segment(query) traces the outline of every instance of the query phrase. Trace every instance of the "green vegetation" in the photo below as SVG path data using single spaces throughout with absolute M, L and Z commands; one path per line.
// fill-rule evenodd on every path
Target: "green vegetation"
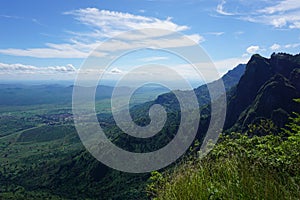
M 28 130 L 22 132 L 19 137 L 17 141 L 20 142 L 45 142 L 59 139 L 64 138 L 69 134 L 73 134 L 73 136 L 76 136 L 76 132 L 75 127 L 71 126 L 63 125 L 59 125 L 61 126 L 43 126 Z
M 260 124 L 249 127 L 248 134 L 232 133 L 221 137 L 219 142 L 206 158 L 201 160 L 198 158 L 192 157 L 184 161 L 174 169 L 163 173 L 153 172 L 148 185 L 148 195 L 154 199 L 179 199 L 183 200 L 188 199 L 270 199 L 300 199 L 300 115 L 295 113 L 294 116 L 282 131 L 276 135 L 272 134 L 266 134 L 273 130 L 274 126 L 270 126 L 270 121 L 261 121 Z M 264 132 L 259 136 L 248 137 L 253 132 Z
M 149 174 L 136 175 L 119 172 L 108 168 L 91 156 L 84 148 L 79 139 L 73 123 L 71 107 L 70 102 L 59 101 L 66 95 L 60 95 L 61 90 L 63 90 L 63 86 L 41 86 L 36 88 L 24 87 L 17 88 L 13 86 L 6 85 L 0 87 L 4 94 L 1 99 L 0 116 L 0 199 L 118 199 L 122 198 L 133 199 L 146 198 L 145 185 L 145 181 L 149 178 Z M 96 108 L 101 124 L 107 132 L 108 135 L 114 138 L 121 133 L 113 122 L 111 114 L 111 100 L 108 98 L 99 98 L 96 101 Z M 166 90 L 146 88 L 142 91 L 138 91 L 131 99 L 130 105 L 133 106 L 153 99 L 160 93 Z M 53 98 L 48 101 L 49 94 L 38 100 L 39 93 L 46 93 L 48 89 L 52 91 Z M 123 102 L 122 95 L 116 99 Z M 130 148 L 138 149 L 134 144 Z M 65 88 L 68 92 L 70 95 L 70 88 Z M 118 143 L 126 145 L 124 141 Z M 4 92 L 10 90 L 10 94 Z M 105 93 L 110 91 L 109 87 Z
M 197 144 L 179 161 L 166 169 L 150 174 L 128 174 L 111 169 L 95 159 L 84 149 L 76 133 L 72 117 L 71 98 L 72 86 L 66 87 L 55 85 L 32 86 L 0 85 L 0 157 L 0 199 L 124 199 L 129 200 L 154 198 L 158 199 L 300 199 L 300 114 L 300 100 L 292 101 L 296 98 L 300 98 L 300 55 L 280 54 L 272 54 L 270 60 L 255 54 L 246 66 L 240 65 L 222 77 L 227 92 L 228 106 L 224 132 L 215 148 L 203 159 L 198 158 L 202 155 Z M 109 97 L 112 91 L 111 87 L 98 87 L 95 106 L 99 123 L 112 142 L 121 148 L 134 152 L 148 152 L 157 150 L 169 143 L 177 132 L 181 118 L 180 105 L 173 92 L 164 93 L 165 89 L 148 87 L 136 92 L 130 102 L 131 116 L 135 123 L 142 126 L 149 124 L 149 108 L 154 104 L 162 104 L 167 110 L 167 121 L 162 130 L 153 137 L 147 139 L 135 138 L 123 133 L 115 123 L 111 113 L 111 101 Z M 210 97 L 206 84 L 194 89 L 201 109 L 201 118 L 196 139 L 201 143 L 210 122 Z M 125 102 L 121 93 L 116 100 L 120 102 Z M 187 98 L 192 91 L 181 91 Z M 192 121 L 192 111 L 185 120 Z M 124 87 L 122 91 L 129 89 Z
M 117 199 L 123 197 L 127 199 L 137 199 L 141 197 L 146 197 L 146 192 L 144 192 L 145 182 L 149 176 L 148 174 L 138 175 L 123 173 L 110 169 L 99 162 L 86 152 L 79 139 L 72 121 L 68 113 L 69 109 L 49 107 L 46 106 L 42 109 L 39 105 L 35 108 L 31 106 L 29 111 L 1 112 L 2 116 L 12 115 L 15 119 L 24 118 L 25 122 L 33 122 L 33 127 L 28 127 L 23 126 L 19 131 L 8 134 L 0 138 L 0 199 L 75 199 L 107 199 L 112 198 Z M 14 121 L 8 120 L 4 123 L 13 125 Z M 107 120 L 108 128 L 111 122 L 108 118 Z

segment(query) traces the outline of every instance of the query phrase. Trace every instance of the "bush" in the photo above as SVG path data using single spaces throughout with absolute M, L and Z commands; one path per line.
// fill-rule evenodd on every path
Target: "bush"
M 295 113 L 285 128 L 275 135 L 269 131 L 275 129 L 269 121 L 262 121 L 254 126 L 249 127 L 248 132 L 251 137 L 245 134 L 235 133 L 231 133 L 231 135 L 221 136 L 220 141 L 210 153 L 207 157 L 201 160 L 198 158 L 191 158 L 178 165 L 173 171 L 168 171 L 161 174 L 157 172 L 153 173 L 149 181 L 148 188 L 148 192 L 153 199 L 179 199 L 183 200 L 214 199 L 294 199 L 300 199 L 300 115 Z M 262 137 L 253 136 L 252 132 L 256 132 L 263 131 Z

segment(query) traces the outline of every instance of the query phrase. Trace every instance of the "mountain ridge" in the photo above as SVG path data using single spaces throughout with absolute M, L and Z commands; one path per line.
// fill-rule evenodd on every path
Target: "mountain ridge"
M 274 54 L 269 58 L 265 58 L 257 54 L 253 55 L 247 64 L 245 72 L 241 78 L 235 90 L 229 98 L 227 117 L 224 128 L 225 130 L 233 127 L 233 130 L 244 129 L 250 124 L 255 121 L 256 118 L 266 118 L 271 119 L 272 111 L 280 109 L 286 116 L 281 119 L 280 122 L 275 122 L 278 127 L 282 126 L 287 119 L 292 110 L 298 110 L 297 104 L 293 104 L 293 99 L 299 97 L 300 87 L 299 88 L 300 54 L 293 55 L 282 53 Z

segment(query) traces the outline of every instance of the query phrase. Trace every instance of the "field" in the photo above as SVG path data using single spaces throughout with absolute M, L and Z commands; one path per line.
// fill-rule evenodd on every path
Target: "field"
M 143 175 L 135 177 L 129 174 L 119 172 L 109 169 L 91 157 L 85 150 L 78 136 L 73 123 L 71 102 L 61 103 L 41 104 L 32 102 L 28 105 L 0 105 L 0 180 L 1 184 L 0 189 L 0 199 L 13 199 L 17 198 L 24 199 L 32 198 L 37 199 L 66 199 L 74 197 L 75 195 L 79 196 L 80 191 L 86 191 L 81 198 L 87 198 L 87 192 L 93 191 L 94 194 L 89 196 L 92 198 L 96 195 L 121 196 L 128 192 L 133 199 L 140 195 L 143 185 L 136 184 L 134 180 L 139 179 L 146 180 L 148 176 Z M 133 97 L 130 102 L 131 107 L 144 102 L 155 99 L 160 92 L 148 90 L 146 93 L 138 92 Z M 111 101 L 109 98 L 97 99 L 95 104 L 97 113 L 104 117 L 111 114 Z M 120 102 L 125 102 L 121 96 L 115 99 Z M 110 188 L 111 192 L 108 193 L 103 191 Z M 94 185 L 84 189 L 89 183 Z M 100 178 L 105 175 L 105 178 L 99 182 Z M 120 194 L 114 194 L 117 189 Z M 128 183 L 133 186 L 128 188 Z M 110 183 L 113 178 L 116 181 Z M 106 187 L 102 186 L 105 183 Z

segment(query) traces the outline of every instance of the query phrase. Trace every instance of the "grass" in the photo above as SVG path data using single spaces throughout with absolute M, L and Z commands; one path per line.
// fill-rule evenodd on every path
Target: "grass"
M 243 158 L 233 157 L 229 159 L 209 160 L 205 160 L 194 163 L 187 163 L 183 164 L 173 172 L 168 174 L 164 174 L 164 178 L 158 175 L 152 177 L 153 184 L 154 188 L 150 189 L 153 199 L 171 200 L 185 200 L 218 199 L 230 199 L 234 200 L 243 199 L 247 200 L 260 199 L 280 200 L 285 199 L 300 199 L 299 179 L 297 184 L 295 179 L 288 174 L 283 172 L 279 172 L 266 166 L 263 166 L 258 163 L 253 163 Z
M 220 141 L 209 154 L 209 155 L 202 160 L 196 156 L 190 156 L 172 170 L 167 171 L 162 174 L 157 172 L 152 173 L 147 189 L 151 199 L 174 200 L 228 199 L 233 200 L 244 199 L 242 200 L 262 199 L 267 200 L 300 199 L 300 114 L 296 114 L 281 132 L 276 135 L 270 134 L 259 137 L 257 136 L 247 137 L 253 133 L 244 134 L 231 133 L 231 135 L 221 136 Z M 261 131 L 260 126 L 253 126 L 250 130 L 255 132 Z M 265 125 L 266 121 L 261 121 L 261 125 Z M 267 128 L 272 126 L 263 126 Z

